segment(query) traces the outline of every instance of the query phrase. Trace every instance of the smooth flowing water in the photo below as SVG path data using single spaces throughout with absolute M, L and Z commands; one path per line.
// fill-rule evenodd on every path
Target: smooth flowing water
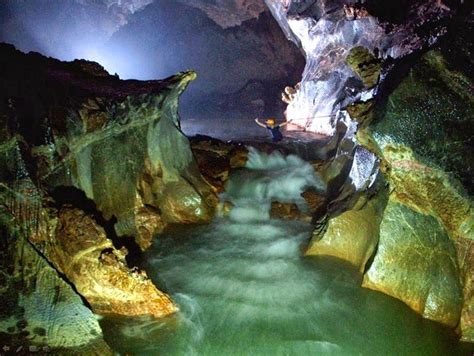
M 321 354 L 368 355 L 401 355 L 405 354 L 436 355 L 456 354 L 459 350 L 454 335 L 442 326 L 421 318 L 402 303 L 383 294 L 360 288 L 360 276 L 353 268 L 336 259 L 303 257 L 301 251 L 308 241 L 311 231 L 310 224 L 269 219 L 268 208 L 272 200 L 295 202 L 305 208 L 299 194 L 307 186 L 324 187 L 310 165 L 295 156 L 283 157 L 278 154 L 266 155 L 252 150 L 247 168 L 233 176 L 222 199 L 232 201 L 234 207 L 228 217 L 217 218 L 211 225 L 184 229 L 159 237 L 147 257 L 145 267 L 156 283 L 170 294 L 182 310 L 173 317 L 158 321 L 148 320 L 102 319 L 107 341 L 121 354 L 144 355 L 317 355 Z

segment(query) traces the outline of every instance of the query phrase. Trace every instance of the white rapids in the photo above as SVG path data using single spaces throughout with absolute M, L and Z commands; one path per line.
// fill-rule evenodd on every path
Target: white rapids
M 252 149 L 247 167 L 233 176 L 222 199 L 231 200 L 235 207 L 229 217 L 217 218 L 211 225 L 182 229 L 158 238 L 144 265 L 157 284 L 168 292 L 180 307 L 180 312 L 173 317 L 160 321 L 103 319 L 103 325 L 107 339 L 120 354 L 147 355 L 298 355 L 439 354 L 449 354 L 456 345 L 455 337 L 439 325 L 421 318 L 402 303 L 382 294 L 361 288 L 359 275 L 353 268 L 335 259 L 302 257 L 302 251 L 311 234 L 311 225 L 304 223 L 269 219 L 268 208 L 272 200 L 295 202 L 304 208 L 299 194 L 308 186 L 324 190 L 324 186 L 309 164 L 295 156 L 284 157 L 278 153 L 268 155 Z

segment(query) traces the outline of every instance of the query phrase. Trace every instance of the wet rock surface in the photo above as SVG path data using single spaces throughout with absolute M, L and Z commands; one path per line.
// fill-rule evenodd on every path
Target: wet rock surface
M 416 212 L 402 205 L 390 201 L 385 210 L 380 227 L 380 240 L 375 258 L 372 264 L 364 277 L 363 286 L 373 289 L 378 290 L 402 300 L 415 310 L 427 318 L 441 322 L 454 328 L 458 325 L 462 306 L 462 287 L 459 280 L 459 270 L 454 242 L 450 238 L 436 219 Z
M 69 206 L 64 206 L 59 210 L 56 232 L 56 241 L 48 241 L 44 249 L 45 254 L 75 287 L 77 291 L 87 300 L 95 314 L 114 314 L 126 316 L 132 316 L 149 315 L 155 317 L 162 317 L 176 312 L 177 308 L 168 296 L 157 289 L 144 271 L 135 268 L 131 270 L 127 265 L 126 258 L 126 251 L 115 249 L 111 240 L 107 238 L 104 230 L 89 216 L 82 211 Z
M 244 167 L 247 161 L 248 155 L 248 149 L 241 143 L 225 142 L 206 136 L 198 135 L 190 138 L 191 149 L 195 157 L 200 171 L 206 179 L 213 187 L 216 192 L 220 193 L 224 191 L 224 187 L 229 178 L 229 175 L 232 170 Z
M 98 319 L 86 305 L 76 291 L 57 269 L 53 268 L 50 262 L 38 248 L 35 242 L 29 241 L 27 237 L 54 229 L 54 221 L 48 221 L 52 226 L 39 224 L 37 196 L 30 181 L 17 182 L 15 191 L 16 199 L 12 198 L 12 192 L 1 183 L 0 188 L 0 235 L 2 239 L 0 253 L 0 295 L 2 302 L 0 309 L 0 340 L 5 345 L 9 345 L 12 351 L 20 348 L 26 352 L 66 352 L 78 354 L 84 353 L 94 355 L 112 355 L 112 352 L 104 340 Z
M 432 1 L 397 1 L 390 5 L 383 5 L 375 0 L 357 4 L 351 1 L 319 0 L 287 1 L 279 0 L 266 2 L 285 33 L 291 39 L 304 50 L 306 61 L 300 88 L 286 110 L 287 118 L 293 120 L 293 123 L 310 131 L 330 135 L 335 134 L 338 118 L 336 112 L 357 101 L 366 101 L 376 95 L 376 91 L 371 92 L 367 90 L 376 87 L 380 75 L 384 76 L 393 69 L 393 59 L 403 58 L 433 44 L 439 36 L 446 32 L 448 19 L 454 15 L 461 4 L 453 2 L 448 6 L 439 6 Z
M 146 232 L 147 237 L 142 237 L 138 222 L 143 216 L 143 207 L 151 207 L 155 212 L 169 208 L 170 201 L 178 200 L 176 194 L 188 194 L 194 203 L 192 209 L 187 211 L 180 210 L 171 216 L 164 217 L 164 223 L 209 221 L 216 203 L 214 195 L 199 173 L 186 138 L 180 131 L 177 110 L 178 97 L 195 76 L 193 72 L 182 73 L 163 81 L 121 81 L 112 76 L 97 76 L 89 71 L 83 72 L 83 63 L 64 63 L 47 59 L 38 55 L 24 55 L 7 46 L 1 46 L 4 68 L 1 95 L 9 106 L 2 109 L 3 124 L 9 131 L 7 135 L 12 136 L 18 133 L 27 144 L 28 167 L 34 179 L 50 190 L 60 186 L 72 186 L 84 191 L 89 199 L 93 200 L 106 219 L 117 218 L 115 229 L 118 235 L 135 236 L 137 240 L 149 239 L 150 232 Z M 18 73 L 25 70 L 30 74 L 29 80 Z M 22 89 L 27 82 L 30 89 Z M 35 90 L 43 90 L 40 97 Z
M 310 222 L 312 218 L 310 214 L 302 212 L 295 203 L 282 203 L 274 200 L 271 204 L 270 211 L 269 213 L 271 218 L 277 219 L 294 220 L 298 220 L 306 222 Z
M 7 45 L 0 45 L 1 56 L 0 113 L 0 188 L 2 227 L 11 235 L 18 231 L 31 252 L 33 264 L 23 259 L 23 250 L 13 250 L 9 259 L 39 275 L 35 279 L 19 274 L 17 282 L 7 286 L 4 292 L 19 296 L 21 284 L 36 285 L 30 288 L 32 301 L 17 297 L 11 298 L 12 305 L 24 309 L 25 317 L 35 329 L 49 328 L 44 343 L 54 349 L 72 350 L 90 347 L 90 354 L 106 354 L 110 351 L 103 341 L 97 319 L 87 307 L 100 314 L 162 317 L 178 311 L 176 305 L 152 283 L 144 271 L 128 267 L 126 249 L 119 246 L 128 238 L 126 245 L 147 249 L 154 235 L 171 223 L 207 222 L 211 219 L 217 202 L 213 189 L 202 177 L 195 162 L 187 139 L 181 132 L 177 113 L 178 97 L 195 76 L 195 72 L 184 72 L 162 81 L 122 81 L 110 75 L 98 64 L 84 61 L 62 62 L 35 54 L 26 55 Z M 2 332 L 10 333 L 11 311 L 3 309 Z M 57 311 L 48 307 L 50 300 L 64 294 L 64 300 Z M 61 328 L 62 318 L 71 318 L 67 322 L 79 328 L 76 336 L 70 327 Z
M 472 144 L 467 123 L 472 121 L 473 114 L 472 95 L 472 74 L 469 64 L 472 60 L 472 40 L 468 34 L 473 24 L 461 17 L 452 26 L 452 30 L 437 47 L 420 57 L 388 97 L 377 106 L 374 122 L 358 134 L 360 142 L 370 147 L 383 158 L 381 167 L 390 184 L 392 206 L 400 203 L 400 209 L 390 209 L 387 213 L 398 212 L 403 223 L 392 227 L 394 232 L 391 239 L 398 235 L 401 244 L 414 244 L 409 248 L 420 252 L 422 237 L 406 240 L 406 235 L 423 236 L 424 231 L 431 230 L 429 237 L 432 244 L 431 253 L 447 254 L 450 260 L 449 264 L 441 264 L 442 258 L 425 259 L 425 264 L 431 263 L 433 269 L 438 264 L 445 283 L 429 292 L 439 294 L 432 297 L 436 300 L 425 307 L 422 300 L 432 301 L 427 296 L 422 282 L 412 281 L 412 287 L 400 285 L 401 277 L 390 286 L 380 280 L 393 275 L 382 267 L 382 263 L 373 264 L 367 276 L 376 276 L 371 287 L 394 294 L 431 319 L 442 321 L 458 327 L 464 340 L 472 340 L 473 314 L 472 310 L 473 232 L 472 183 L 471 179 L 472 161 L 468 152 L 472 151 Z M 397 248 L 391 243 L 385 248 L 386 254 L 380 254 L 380 260 L 389 263 Z M 406 259 L 397 258 L 400 271 L 410 264 L 410 254 L 406 254 Z M 458 312 L 457 298 L 461 298 L 462 312 L 460 320 L 454 320 Z M 461 286 L 456 288 L 457 279 L 461 281 Z M 462 298 L 456 296 L 460 287 Z M 405 233 L 401 230 L 403 226 L 407 229 Z
M 351 67 L 354 72 L 359 76 L 363 83 L 365 87 L 369 89 L 375 86 L 378 82 L 380 75 L 381 69 L 381 65 L 379 60 L 366 48 L 362 46 L 358 46 L 351 49 L 346 59 L 347 64 Z
M 358 203 L 363 206 L 356 207 L 330 219 L 327 226 L 324 231 L 314 230 L 312 239 L 305 252 L 306 255 L 318 255 L 333 256 L 342 259 L 351 263 L 362 273 L 366 266 L 367 261 L 373 256 L 379 244 L 379 233 L 381 214 L 385 206 L 386 200 L 382 194 L 381 195 L 366 202 Z
M 398 2 L 386 6 L 369 1 L 363 4 L 328 1 L 268 2 L 269 6 L 285 32 L 306 51 L 307 63 L 300 90 L 289 104 L 287 115 L 302 118 L 299 122 L 308 129 L 334 135 L 327 145 L 326 155 L 313 165 L 327 184 L 328 209 L 326 217 L 317 221 L 308 253 L 334 255 L 355 264 L 365 273 L 364 286 L 386 293 L 400 299 L 425 317 L 438 321 L 458 330 L 463 340 L 472 341 L 472 278 L 473 274 L 472 249 L 472 175 L 471 143 L 472 109 L 472 5 L 449 2 Z M 384 197 L 387 202 L 369 213 L 370 201 Z M 317 115 L 334 113 L 338 109 L 344 109 L 350 117 L 349 122 L 344 113 L 326 119 Z M 376 168 L 373 175 L 365 171 L 373 164 Z M 379 183 L 372 185 L 374 177 Z

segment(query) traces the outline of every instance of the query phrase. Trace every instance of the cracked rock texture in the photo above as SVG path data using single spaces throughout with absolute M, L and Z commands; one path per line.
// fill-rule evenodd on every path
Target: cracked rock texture
M 0 297 L 2 301 L 0 308 L 0 337 L 8 342 L 12 348 L 22 345 L 36 346 L 41 351 L 45 346 L 54 352 L 66 352 L 78 354 L 103 355 L 113 355 L 104 340 L 98 319 L 83 302 L 70 283 L 66 281 L 27 237 L 36 229 L 36 196 L 30 197 L 20 195 L 21 188 L 17 181 L 15 198 L 12 197 L 12 191 L 6 190 L 3 183 L 0 188 L 0 235 L 1 239 L 0 260 Z M 25 191 L 33 192 L 32 182 L 22 182 Z M 3 161 L 0 165 L 4 169 Z

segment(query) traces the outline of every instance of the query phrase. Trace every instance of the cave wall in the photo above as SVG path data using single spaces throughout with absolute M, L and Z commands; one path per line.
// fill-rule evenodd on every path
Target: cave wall
M 168 223 L 191 222 L 206 222 L 211 218 L 216 199 L 212 190 L 201 177 L 196 166 L 186 137 L 180 132 L 177 108 L 178 97 L 195 76 L 193 72 L 182 73 L 163 81 L 151 81 L 143 83 L 135 81 L 122 81 L 108 74 L 98 65 L 83 61 L 70 64 L 49 60 L 36 54 L 25 56 L 8 46 L 2 46 L 3 79 L 1 90 L 2 95 L 4 124 L 9 129 L 4 133 L 10 137 L 19 134 L 25 143 L 23 153 L 26 157 L 26 167 L 35 182 L 39 182 L 47 191 L 52 192 L 58 187 L 72 186 L 84 191 L 87 197 L 94 201 L 106 220 L 116 219 L 115 229 L 118 235 L 134 236 L 145 248 L 157 228 L 162 228 Z M 159 224 L 140 224 L 140 220 L 157 220 Z M 177 202 L 187 198 L 185 206 L 180 206 Z
M 369 99 L 376 94 L 379 75 L 377 61 L 384 61 L 388 66 L 393 58 L 402 58 L 431 44 L 446 30 L 445 20 L 451 16 L 460 4 L 456 4 L 451 8 L 437 5 L 432 1 L 401 1 L 392 6 L 399 11 L 389 11 L 378 2 L 364 2 L 324 0 L 314 1 L 310 0 L 294 1 L 266 1 L 287 36 L 300 46 L 305 53 L 306 65 L 302 75 L 301 86 L 287 108 L 287 119 L 309 131 L 330 135 L 334 135 L 339 110 L 356 101 Z M 356 69 L 351 63 L 352 50 L 361 46 L 371 53 L 374 58 Z M 372 66 L 371 79 L 360 76 L 360 70 L 366 70 L 365 66 Z
M 140 66 L 140 70 L 154 77 L 166 75 L 190 68 L 197 72 L 198 77 L 184 96 L 180 109 L 184 117 L 197 118 L 212 118 L 224 120 L 236 117 L 252 117 L 266 115 L 283 116 L 284 106 L 280 99 L 280 94 L 285 86 L 295 84 L 304 65 L 304 59 L 299 49 L 288 41 L 269 12 L 265 11 L 242 21 L 240 25 L 223 27 L 214 21 L 212 14 L 207 13 L 209 5 L 204 5 L 200 2 L 180 2 L 157 0 L 143 11 L 135 14 L 130 21 L 112 36 L 105 47 L 108 53 L 119 53 L 125 49 L 134 53 L 134 66 Z M 228 18 L 226 14 L 234 11 L 231 2 L 219 8 L 224 14 L 220 14 L 220 19 Z
M 183 72 L 162 81 L 122 81 L 115 76 L 111 76 L 97 63 L 83 61 L 63 62 L 33 53 L 23 54 L 10 45 L 0 44 L 0 210 L 2 231 L 6 232 L 14 246 L 21 238 L 28 250 L 29 258 L 23 261 L 24 249 L 12 249 L 8 261 L 20 259 L 20 269 L 30 268 L 32 273 L 42 274 L 47 263 L 48 282 L 38 281 L 35 294 L 37 305 L 46 305 L 52 297 L 48 292 L 42 293 L 40 288 L 63 290 L 67 298 L 59 307 L 81 311 L 72 321 L 89 324 L 84 330 L 94 332 L 94 337 L 84 338 L 77 332 L 81 347 L 97 341 L 105 347 L 97 321 L 88 308 L 99 314 L 163 317 L 179 310 L 170 298 L 156 287 L 144 271 L 129 267 L 127 259 L 131 247 L 144 250 L 150 246 L 153 237 L 169 224 L 207 222 L 212 218 L 217 202 L 215 191 L 200 174 L 187 139 L 181 131 L 177 109 L 179 96 L 196 76 L 194 72 Z M 49 316 L 56 334 L 46 337 L 45 344 L 56 350 L 73 347 L 65 342 L 71 337 L 69 328 L 57 329 L 63 317 L 55 317 L 57 311 L 40 310 L 43 319 L 37 319 L 37 310 L 29 304 L 21 304 L 19 298 L 12 298 L 12 303 L 24 308 L 25 321 L 43 326 Z M 3 310 L 2 332 L 12 337 L 18 331 L 11 328 L 10 321 L 17 317 L 13 310 Z M 15 294 L 18 284 L 10 283 L 3 291 Z M 23 275 L 18 273 L 18 283 L 35 284 Z M 7 264 L 2 267 L 8 270 L 11 266 Z M 66 343 L 56 342 L 57 337 Z
M 313 237 L 306 251 L 306 255 L 332 255 L 346 260 L 357 266 L 363 275 L 363 286 L 383 292 L 401 300 L 425 317 L 455 328 L 465 341 L 473 341 L 472 278 L 473 272 L 472 145 L 473 94 L 472 71 L 472 5 L 455 2 L 401 2 L 393 13 L 376 2 L 358 4 L 342 1 L 291 1 L 287 2 L 268 2 L 284 31 L 306 50 L 307 64 L 303 77 L 302 87 L 288 109 L 298 106 L 298 100 L 309 102 L 309 111 L 318 112 L 322 100 L 341 94 L 341 99 L 327 112 L 342 109 L 332 122 L 316 122 L 315 126 L 326 125 L 339 147 L 326 163 L 315 168 L 324 172 L 340 171 L 328 186 L 337 195 L 329 198 L 329 211 L 323 216 L 318 216 Z M 351 176 L 348 166 L 363 168 L 370 160 L 355 161 L 354 145 L 365 147 L 377 160 L 379 183 L 365 192 L 357 188 L 359 177 Z M 356 135 L 337 141 L 342 123 Z M 323 34 L 330 32 L 335 41 L 325 41 Z M 324 60 L 324 65 L 313 66 L 315 57 Z M 368 31 L 369 26 L 375 26 L 369 33 L 357 36 L 358 31 Z M 341 83 L 337 91 L 326 83 Z M 327 62 L 328 53 L 335 55 Z M 340 82 L 341 78 L 352 79 Z
M 11 43 L 26 52 L 32 50 L 63 60 L 84 58 L 101 63 L 111 73 L 117 73 L 123 78 L 146 79 L 168 77 L 178 72 L 193 69 L 199 76 L 182 98 L 181 111 L 185 119 L 212 119 L 253 118 L 257 116 L 274 116 L 283 117 L 284 105 L 279 98 L 284 86 L 296 84 L 304 64 L 304 59 L 299 49 L 288 41 L 262 0 L 209 1 L 205 0 L 134 0 L 120 1 L 98 0 L 93 1 L 75 0 L 61 1 L 39 0 L 32 2 L 5 1 L 0 6 L 0 41 Z
M 384 253 L 377 254 L 364 279 L 364 285 L 398 297 L 427 317 L 444 322 L 460 329 L 464 340 L 473 340 L 473 309 L 472 275 L 474 266 L 473 231 L 474 214 L 472 200 L 472 136 L 471 131 L 474 109 L 473 102 L 474 84 L 472 80 L 472 24 L 466 23 L 464 18 L 460 18 L 452 24 L 451 31 L 436 47 L 416 59 L 406 76 L 375 109 L 374 120 L 359 132 L 360 141 L 374 150 L 383 158 L 382 169 L 389 182 L 391 191 L 389 203 L 384 214 L 379 245 Z

